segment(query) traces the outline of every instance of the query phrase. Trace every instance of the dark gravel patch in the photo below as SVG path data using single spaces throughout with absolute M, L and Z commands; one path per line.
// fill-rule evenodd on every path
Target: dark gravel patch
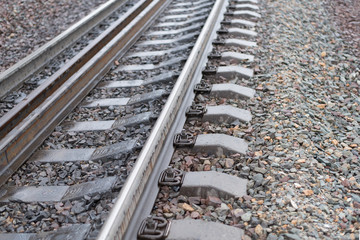
M 0 72 L 4 71 L 11 66 L 68 28 L 69 26 L 85 16 L 91 11 L 107 0 L 74 1 L 62 0 L 55 1 L 55 0 L 44 1 L 34 0 L 25 1 L 21 0 L 15 0 L 13 1 L 1 1 L 0 6 Z

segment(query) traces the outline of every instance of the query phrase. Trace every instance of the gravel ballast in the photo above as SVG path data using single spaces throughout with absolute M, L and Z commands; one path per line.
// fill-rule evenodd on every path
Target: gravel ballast
M 267 170 L 266 174 L 256 174 L 249 178 L 256 184 L 260 175 L 266 183 L 263 187 L 264 195 L 256 194 L 260 190 L 249 191 L 250 199 L 244 212 L 250 212 L 257 219 L 261 219 L 261 232 L 257 223 L 244 224 L 248 235 L 254 238 L 273 239 L 355 239 L 359 229 L 359 192 L 360 188 L 359 161 L 360 140 L 359 117 L 359 60 L 337 32 L 321 1 L 273 1 L 264 3 L 262 9 L 266 9 L 263 16 L 264 21 L 260 26 L 263 38 L 260 43 L 259 56 L 262 61 L 259 67 L 262 72 L 255 78 L 258 97 L 258 108 L 262 108 L 264 113 L 255 115 L 249 155 L 258 160 L 259 166 Z
M 327 0 L 325 6 L 331 16 L 331 18 L 335 23 L 340 34 L 341 34 L 342 38 L 346 39 L 346 45 L 353 53 L 356 57 L 360 58 L 360 1 L 354 0 L 349 0 L 345 1 L 339 0 Z
M 107 0 L 74 1 L 64 0 L 37 1 L 35 0 L 26 1 L 18 0 L 12 1 L 4 1 L 0 3 L 0 72 L 4 71 L 35 50 L 65 30 L 71 25 L 82 18 L 95 9 Z
M 250 153 L 267 172 L 263 177 L 268 182 L 264 187 L 265 197 L 252 197 L 248 211 L 262 220 L 264 236 L 256 236 L 265 238 L 265 231 L 268 239 L 355 239 L 359 234 L 360 180 L 359 167 L 360 135 L 359 61 L 350 45 L 342 39 L 321 1 L 266 1 L 261 9 L 266 9 L 261 27 L 263 38 L 259 45 L 259 56 L 262 60 L 260 66 L 261 73 L 254 79 L 257 85 L 258 103 L 263 109 L 264 114 L 255 117 L 253 127 L 253 139 L 250 144 Z M 253 224 L 246 232 L 253 237 L 257 235 Z

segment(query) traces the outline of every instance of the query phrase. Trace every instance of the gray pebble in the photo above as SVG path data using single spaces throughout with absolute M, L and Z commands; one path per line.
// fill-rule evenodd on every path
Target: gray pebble
M 251 218 L 252 215 L 251 212 L 246 212 L 248 213 L 243 214 L 241 217 L 242 220 L 246 222 L 249 222 Z

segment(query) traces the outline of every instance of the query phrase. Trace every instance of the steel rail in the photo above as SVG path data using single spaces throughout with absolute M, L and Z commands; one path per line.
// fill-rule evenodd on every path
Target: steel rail
M 70 77 L 43 102 L 36 108 L 18 125 L 5 136 L 0 142 L 0 187 L 11 175 L 33 152 L 52 131 L 55 127 L 90 91 L 98 83 L 100 79 L 110 68 L 115 60 L 121 57 L 150 25 L 165 7 L 164 5 L 169 0 L 142 0 L 131 9 L 123 18 L 128 20 L 123 23 L 123 29 L 110 41 L 103 47 L 88 61 Z
M 157 183 L 161 171 L 167 168 L 174 150 L 172 143 L 174 133 L 179 132 L 185 121 L 185 108 L 190 105 L 194 95 L 192 88 L 201 78 L 201 72 L 206 63 L 207 55 L 211 50 L 211 44 L 216 34 L 215 29 L 220 28 L 220 22 L 228 4 L 227 0 L 217 0 L 183 69 L 153 129 L 138 158 L 113 207 L 107 220 L 101 230 L 97 240 L 118 239 L 136 239 L 137 229 L 141 220 L 151 212 L 153 201 L 154 203 L 159 189 Z
M 83 35 L 110 15 L 115 11 L 125 4 L 127 0 L 109 0 L 95 10 L 50 41 L 45 44 L 26 57 L 21 60 L 0 74 L 0 97 L 2 97 L 9 91 L 13 90 L 27 78 L 38 71 L 49 61 L 70 45 L 79 39 Z

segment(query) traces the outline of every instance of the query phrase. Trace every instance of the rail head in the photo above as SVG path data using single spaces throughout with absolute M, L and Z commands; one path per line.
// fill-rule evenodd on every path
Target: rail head
M 159 117 L 132 170 L 113 207 L 107 220 L 102 228 L 97 240 L 123 239 L 125 234 L 130 231 L 134 233 L 134 226 L 129 226 L 130 221 L 134 221 L 134 213 L 141 208 L 137 206 L 148 184 L 154 186 L 154 179 L 161 171 L 165 169 L 168 164 L 168 159 L 165 164 L 159 164 L 158 158 L 165 147 L 172 152 L 174 151 L 172 144 L 168 144 L 164 147 L 164 144 L 172 137 L 168 136 L 170 131 L 174 131 L 174 126 L 175 118 L 178 113 L 180 108 L 186 107 L 183 101 L 189 95 L 193 94 L 191 87 L 199 76 L 207 58 L 207 53 L 211 52 L 211 42 L 215 35 L 215 29 L 220 27 L 220 23 L 222 15 L 226 10 L 228 4 L 228 0 L 217 0 L 205 24 L 175 85 Z M 155 169 L 155 165 L 163 165 L 162 169 Z M 157 183 L 155 187 L 156 194 L 158 190 Z M 147 189 L 147 192 L 155 192 L 152 190 Z M 135 236 L 130 232 L 131 238 Z M 151 177 L 153 181 L 150 182 Z

